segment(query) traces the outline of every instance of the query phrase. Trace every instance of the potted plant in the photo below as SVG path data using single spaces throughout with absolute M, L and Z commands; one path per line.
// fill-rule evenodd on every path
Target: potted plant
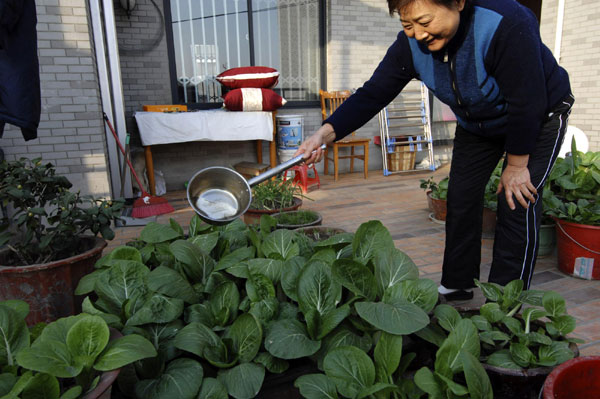
M 446 220 L 446 214 L 447 210 L 446 205 L 449 177 L 445 177 L 438 182 L 436 182 L 433 177 L 433 176 L 426 180 L 421 178 L 420 182 L 420 187 L 426 191 L 429 209 L 433 212 L 431 217 L 435 220 L 443 222 Z
M 304 227 L 317 226 L 322 224 L 322 218 L 321 214 L 315 211 L 307 210 L 296 210 L 294 211 L 290 211 L 278 213 L 273 215 L 277 224 L 277 228 L 291 229 L 291 230 Z
M 600 195 L 600 152 L 588 152 L 584 153 L 577 151 L 574 139 L 571 153 L 567 157 L 558 159 L 552 171 L 552 183 L 550 187 L 553 195 L 548 198 L 548 213 L 553 216 L 556 223 L 558 262 L 560 270 L 570 275 L 588 279 L 600 279 L 600 268 L 595 268 L 591 265 L 600 263 L 600 203 L 598 199 Z
M 31 324 L 43 321 L 49 321 L 72 314 L 78 307 L 72 294 L 80 278 L 93 270 L 93 264 L 106 245 L 105 239 L 112 239 L 111 221 L 115 220 L 123 205 L 122 201 L 99 200 L 68 191 L 72 184 L 63 176 L 58 176 L 52 164 L 42 164 L 40 159 L 30 160 L 23 158 L 17 161 L 0 163 L 0 195 L 4 206 L 8 206 L 8 214 L 3 214 L 0 225 L 0 299 L 23 299 L 32 306 L 27 321 Z M 99 233 L 104 239 L 98 238 Z
M 600 391 L 600 356 L 583 356 L 568 361 L 555 368 L 545 380 L 543 392 L 543 399 L 591 398 Z
M 252 188 L 252 201 L 249 208 L 244 215 L 244 220 L 246 224 L 258 223 L 262 215 L 272 215 L 276 213 L 291 211 L 299 208 L 302 204 L 302 199 L 303 195 L 300 187 L 293 183 L 292 179 L 284 179 L 280 177 L 276 177 L 265 181 L 257 185 Z
M 0 365 L 4 366 L 0 379 L 0 396 L 14 398 L 20 397 L 27 398 L 41 397 L 51 399 L 82 397 L 86 399 L 110 398 L 111 385 L 116 379 L 121 367 L 142 359 L 156 356 L 156 352 L 152 344 L 144 338 L 135 334 L 124 336 L 116 330 L 110 330 L 105 321 L 101 317 L 87 314 L 82 314 L 59 319 L 47 325 L 41 323 L 29 329 L 25 321 L 29 308 L 28 303 L 18 300 L 0 301 L 0 330 L 4 331 L 5 340 L 0 353 Z

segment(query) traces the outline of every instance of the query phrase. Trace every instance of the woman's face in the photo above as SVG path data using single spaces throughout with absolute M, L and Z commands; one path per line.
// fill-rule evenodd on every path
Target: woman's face
M 454 36 L 456 34 L 460 20 L 460 12 L 464 9 L 465 0 L 456 0 L 453 4 L 451 9 L 445 7 L 437 4 L 430 0 L 416 0 L 399 11 L 401 22 L 405 33 L 408 37 L 413 38 L 425 44 L 430 51 L 438 51 L 444 48 Z

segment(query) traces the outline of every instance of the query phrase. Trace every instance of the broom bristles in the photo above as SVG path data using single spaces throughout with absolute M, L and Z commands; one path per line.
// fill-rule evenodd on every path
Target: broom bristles
M 132 212 L 132 218 L 144 218 L 173 212 L 174 208 L 168 203 L 166 199 L 158 197 L 146 196 L 148 197 L 142 197 L 134 201 Z

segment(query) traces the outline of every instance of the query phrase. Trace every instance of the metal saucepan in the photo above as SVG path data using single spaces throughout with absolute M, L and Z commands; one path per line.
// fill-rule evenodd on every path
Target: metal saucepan
M 189 203 L 202 220 L 210 224 L 225 224 L 231 222 L 245 213 L 252 202 L 252 192 L 251 187 L 264 181 L 302 162 L 304 155 L 299 155 L 259 175 L 247 180 L 236 171 L 229 168 L 217 166 L 205 168 L 195 173 L 188 183 L 187 194 Z M 325 149 L 327 145 L 323 144 L 320 148 Z

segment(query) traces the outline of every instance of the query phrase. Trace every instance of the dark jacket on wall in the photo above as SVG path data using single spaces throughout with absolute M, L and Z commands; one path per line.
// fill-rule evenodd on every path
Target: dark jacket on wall
M 37 139 L 37 129 L 40 121 L 41 105 L 39 66 L 37 53 L 36 8 L 34 0 L 0 0 L 0 138 L 7 123 L 20 127 L 25 140 Z
M 541 41 L 537 20 L 531 11 L 512 0 L 473 0 L 473 6 L 463 9 L 458 30 L 444 51 L 432 52 L 413 38 L 409 38 L 401 32 L 368 82 L 338 108 L 337 112 L 325 121 L 333 125 L 337 140 L 365 124 L 381 109 L 394 99 L 412 78 L 422 80 L 436 97 L 451 107 L 460 125 L 470 133 L 481 136 L 505 138 L 505 150 L 512 154 L 525 154 L 532 153 L 542 125 L 548 114 L 570 91 L 569 79 L 566 71 L 558 65 L 550 51 Z

